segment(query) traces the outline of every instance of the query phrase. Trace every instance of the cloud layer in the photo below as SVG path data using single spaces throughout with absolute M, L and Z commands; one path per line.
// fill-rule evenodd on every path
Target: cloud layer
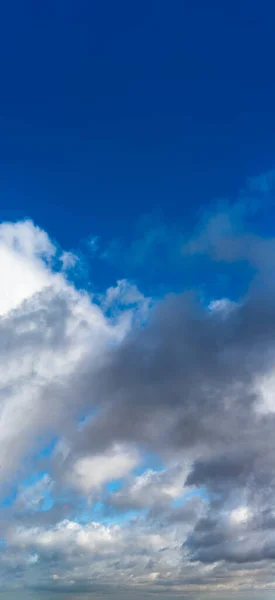
M 0 353 L 1 357 L 0 428 L 1 534 L 0 573 L 4 589 L 23 589 L 33 594 L 74 592 L 76 597 L 85 592 L 102 596 L 113 594 L 147 598 L 154 593 L 167 597 L 208 598 L 219 592 L 221 598 L 255 593 L 257 598 L 274 590 L 275 531 L 275 414 L 274 379 L 275 349 L 275 298 L 272 274 L 274 240 L 246 227 L 249 210 L 246 197 L 225 210 L 216 209 L 204 218 L 194 237 L 183 245 L 183 259 L 202 252 L 212 260 L 248 264 L 253 277 L 245 294 L 238 298 L 232 285 L 232 298 L 206 298 L 197 289 L 153 300 L 144 297 L 136 286 L 123 279 L 96 297 L 76 288 L 70 278 L 78 258 L 58 250 L 46 233 L 29 221 L 0 224 L 0 274 L 2 286 L 0 301 Z M 274 181 L 270 175 L 264 188 L 262 179 L 248 185 L 250 196 L 270 192 Z

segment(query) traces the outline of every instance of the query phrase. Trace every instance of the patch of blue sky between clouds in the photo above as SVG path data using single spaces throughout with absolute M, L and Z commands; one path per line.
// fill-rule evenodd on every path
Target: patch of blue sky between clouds
M 160 472 L 165 469 L 165 464 L 162 460 L 159 454 L 151 452 L 145 451 L 141 451 L 141 459 L 139 465 L 133 469 L 133 475 L 139 476 L 145 473 L 149 469 Z
M 51 456 L 55 448 L 58 441 L 58 437 L 56 436 L 55 436 L 51 438 L 49 442 L 38 451 L 37 456 L 38 458 L 49 457 Z
M 12 489 L 9 490 L 6 496 L 4 493 L 4 497 L 0 500 L 0 508 L 7 508 L 12 506 L 16 499 L 18 486 L 17 487 L 17 484 L 12 486 Z
M 17 489 L 17 494 L 16 498 L 17 500 L 21 498 L 23 501 L 22 512 L 29 510 L 36 512 L 47 511 L 53 506 L 54 502 L 51 493 L 52 484 L 48 471 L 41 471 L 31 475 L 22 481 L 20 483 Z M 40 483 L 45 484 L 35 495 L 35 486 Z M 32 491 L 34 492 L 34 496 L 32 498 Z
M 4 499 L 0 503 L 0 508 L 10 507 L 14 505 L 20 496 L 24 496 L 27 491 L 32 489 L 38 482 L 42 481 L 44 477 L 49 475 L 46 471 L 41 471 L 32 474 L 24 479 L 20 479 L 14 484 L 12 488 Z M 52 506 L 53 502 L 50 495 L 50 492 L 46 488 L 43 491 L 43 504 L 35 503 L 35 501 L 31 507 L 32 510 L 48 510 Z M 27 506 L 22 506 L 21 510 L 24 512 L 27 508 Z
M 113 493 L 118 491 L 122 488 L 123 484 L 123 480 L 115 480 L 107 483 L 105 488 L 107 493 Z
M 115 510 L 114 508 L 106 510 L 106 504 L 102 501 L 97 501 L 96 503 L 84 509 L 78 511 L 74 518 L 75 522 L 77 522 L 82 525 L 86 525 L 91 522 L 96 522 L 107 526 L 112 525 L 121 525 L 126 524 L 130 522 L 134 519 L 145 516 L 148 512 L 148 508 L 124 510 L 124 512 Z
M 138 509 L 130 509 L 123 511 L 125 512 L 119 511 L 114 510 L 106 515 L 103 512 L 102 518 L 98 521 L 105 525 L 115 525 L 115 524 L 119 525 L 128 524 L 132 521 L 144 517 L 148 514 L 149 508 L 140 508 Z
M 85 429 L 86 425 L 92 422 L 94 418 L 98 415 L 99 409 L 100 408 L 94 407 L 83 411 L 82 412 L 81 414 L 77 416 L 76 420 L 77 422 L 76 426 L 78 431 L 83 431 L 81 430 Z

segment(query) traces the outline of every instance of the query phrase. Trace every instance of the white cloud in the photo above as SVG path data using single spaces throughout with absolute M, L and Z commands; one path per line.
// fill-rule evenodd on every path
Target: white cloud
M 257 378 L 257 380 L 255 383 L 254 390 L 257 394 L 257 398 L 256 411 L 261 414 L 275 413 L 275 375 L 273 371 Z
M 2 223 L 0 226 L 0 280 L 1 284 L 0 305 L 0 315 L 6 314 L 12 309 L 20 305 L 21 302 L 29 298 L 35 293 L 52 284 L 57 277 L 55 277 L 45 263 L 45 259 L 49 261 L 53 256 L 56 250 L 45 232 L 34 226 L 31 221 L 15 223 Z
M 82 457 L 75 462 L 66 479 L 72 485 L 88 495 L 93 489 L 97 489 L 108 482 L 126 477 L 139 462 L 139 456 L 133 449 L 121 446 L 114 446 L 102 454 Z
M 79 259 L 76 255 L 71 252 L 63 252 L 61 256 L 60 255 L 60 260 L 62 264 L 62 267 L 64 271 L 71 269 L 75 266 Z
M 0 280 L 1 284 L 0 307 L 0 376 L 1 380 L 0 399 L 0 478 L 2 483 L 11 479 L 27 450 L 31 450 L 40 434 L 50 432 L 62 433 L 65 424 L 64 413 L 69 421 L 85 399 L 78 395 L 71 393 L 70 382 L 87 356 L 93 365 L 102 358 L 107 345 L 119 341 L 126 333 L 127 323 L 118 320 L 116 325 L 109 323 L 99 306 L 92 303 L 86 292 L 80 292 L 70 285 L 63 274 L 54 272 L 51 266 L 51 260 L 55 253 L 55 248 L 46 233 L 28 221 L 16 223 L 4 223 L 0 225 Z
M 104 299 L 103 305 L 107 308 L 117 303 L 119 303 L 126 306 L 143 303 L 145 302 L 145 298 L 143 294 L 139 291 L 136 285 L 131 284 L 126 280 L 119 280 L 116 286 L 111 287 L 107 289 Z
M 72 521 L 65 520 L 50 528 L 37 527 L 33 528 L 21 527 L 17 528 L 11 527 L 7 536 L 11 549 L 19 549 L 27 554 L 32 553 L 38 557 L 37 561 L 41 564 L 53 553 L 59 552 L 60 561 L 56 561 L 53 567 L 53 572 L 48 572 L 48 578 L 69 582 L 72 577 L 76 580 L 86 578 L 87 580 L 96 578 L 99 583 L 117 583 L 124 584 L 145 583 L 149 584 L 156 579 L 151 573 L 160 573 L 165 580 L 167 574 L 175 576 L 179 571 L 181 559 L 181 545 L 180 532 L 175 530 L 165 530 L 161 534 L 155 530 L 150 530 L 142 523 L 132 523 L 125 526 L 109 525 L 91 521 L 85 525 Z M 155 568 L 145 568 L 151 558 L 154 562 Z M 119 569 L 116 568 L 116 560 L 120 565 Z
M 237 308 L 237 303 L 227 298 L 220 298 L 222 299 L 217 299 L 210 302 L 209 306 L 209 310 L 213 312 L 217 312 L 222 314 L 223 315 L 227 316 L 231 311 Z
M 237 508 L 236 508 L 231 512 L 230 516 L 230 520 L 232 524 L 237 525 L 244 523 L 248 520 L 250 516 L 250 512 L 248 507 L 246 506 L 241 506 Z

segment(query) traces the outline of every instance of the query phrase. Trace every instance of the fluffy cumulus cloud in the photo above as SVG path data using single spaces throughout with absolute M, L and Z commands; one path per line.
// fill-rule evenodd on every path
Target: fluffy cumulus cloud
M 264 197 L 267 207 L 273 190 L 273 175 L 252 181 L 234 204 L 215 208 L 203 218 L 193 237 L 183 243 L 182 262 L 203 253 L 210 262 L 241 264 L 251 274 L 247 291 L 238 296 L 233 281 L 231 298 L 187 291 L 152 300 L 145 297 L 132 281 L 120 280 L 103 293 L 93 296 L 73 284 L 73 271 L 80 258 L 58 248 L 42 230 L 29 221 L 0 224 L 0 369 L 1 379 L 0 402 L 0 576 L 7 598 L 24 590 L 27 597 L 66 597 L 69 592 L 76 598 L 87 597 L 151 598 L 153 594 L 166 598 L 271 598 L 275 591 L 275 382 L 275 300 L 273 272 L 275 238 L 265 236 L 253 222 Z

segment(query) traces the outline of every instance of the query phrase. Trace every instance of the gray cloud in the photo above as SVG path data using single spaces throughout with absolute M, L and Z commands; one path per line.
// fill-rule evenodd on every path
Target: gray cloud
M 260 296 L 248 297 L 239 309 L 224 320 L 219 314 L 213 314 L 185 295 L 175 298 L 169 298 L 157 308 L 145 330 L 135 332 L 117 348 L 111 350 L 102 369 L 93 382 L 102 410 L 81 435 L 81 444 L 91 447 L 123 440 L 142 441 L 147 445 L 159 450 L 200 447 L 206 450 L 211 440 L 211 451 L 232 445 L 236 440 L 243 451 L 248 443 L 248 452 L 253 449 L 252 440 L 258 432 L 257 444 L 266 447 L 266 437 L 271 438 L 274 418 L 272 414 L 267 417 L 256 413 L 255 406 L 258 399 L 255 389 L 255 383 L 259 377 L 269 373 L 274 363 L 274 343 L 275 325 L 272 301 Z
M 91 381 L 87 369 L 86 394 L 97 398 L 100 409 L 97 415 L 78 437 L 71 440 L 77 455 L 98 451 L 114 443 L 137 444 L 161 454 L 164 459 L 185 460 L 190 466 L 184 486 L 204 489 L 208 499 L 204 517 L 199 512 L 198 504 L 193 514 L 190 507 L 169 507 L 169 498 L 162 496 L 161 488 L 156 491 L 157 501 L 149 485 L 134 495 L 129 485 L 111 496 L 110 501 L 117 511 L 145 507 L 149 508 L 148 523 L 177 523 L 188 519 L 192 529 L 182 547 L 191 560 L 207 564 L 246 565 L 273 560 L 274 494 L 275 473 L 273 463 L 274 449 L 275 404 L 266 405 L 264 389 L 273 373 L 275 353 L 275 302 L 274 289 L 266 275 L 266 260 L 272 262 L 273 240 L 267 241 L 230 229 L 230 245 L 241 235 L 232 254 L 232 246 L 218 256 L 222 259 L 249 258 L 261 271 L 261 277 L 253 282 L 246 296 L 230 312 L 211 311 L 192 294 L 168 297 L 152 310 L 145 328 L 133 330 L 119 346 L 111 349 L 107 354 L 100 370 Z M 228 573 L 220 565 L 222 581 L 227 581 Z M 238 208 L 242 218 L 244 211 Z M 203 582 L 209 579 L 203 574 Z
M 207 223 L 199 244 L 210 238 L 220 260 L 250 259 L 260 272 L 243 298 L 238 298 L 232 310 L 210 308 L 198 294 L 188 293 L 168 296 L 148 309 L 146 321 L 123 324 L 114 331 L 114 321 L 63 282 L 59 290 L 52 284 L 0 319 L 0 356 L 2 363 L 1 413 L 4 423 L 1 449 L 6 452 L 2 482 L 14 481 L 14 474 L 28 453 L 37 450 L 36 442 L 58 436 L 59 440 L 52 455 L 43 457 L 36 463 L 48 471 L 47 482 L 56 502 L 46 510 L 37 510 L 46 495 L 44 480 L 26 492 L 24 486 L 19 488 L 13 506 L 6 507 L 1 519 L 1 535 L 7 545 L 0 557 L 0 574 L 4 581 L 38 594 L 48 593 L 105 595 L 115 588 L 117 596 L 129 593 L 144 598 L 157 594 L 190 598 L 213 598 L 218 585 L 223 591 L 218 598 L 255 591 L 265 589 L 267 594 L 274 589 L 275 471 L 275 394 L 275 294 L 266 265 L 272 262 L 273 243 L 244 230 L 244 201 L 225 219 Z M 137 473 L 135 469 L 147 455 L 156 454 L 163 464 L 160 470 L 153 469 Z M 91 416 L 78 428 L 75 421 L 80 409 Z M 105 487 L 109 480 L 122 478 L 122 483 L 117 491 Z M 135 298 L 142 303 L 144 297 L 135 289 Z M 215 234 L 222 224 L 223 237 Z M 116 288 L 110 288 L 109 297 L 114 295 Z M 27 466 L 35 464 L 31 455 Z

